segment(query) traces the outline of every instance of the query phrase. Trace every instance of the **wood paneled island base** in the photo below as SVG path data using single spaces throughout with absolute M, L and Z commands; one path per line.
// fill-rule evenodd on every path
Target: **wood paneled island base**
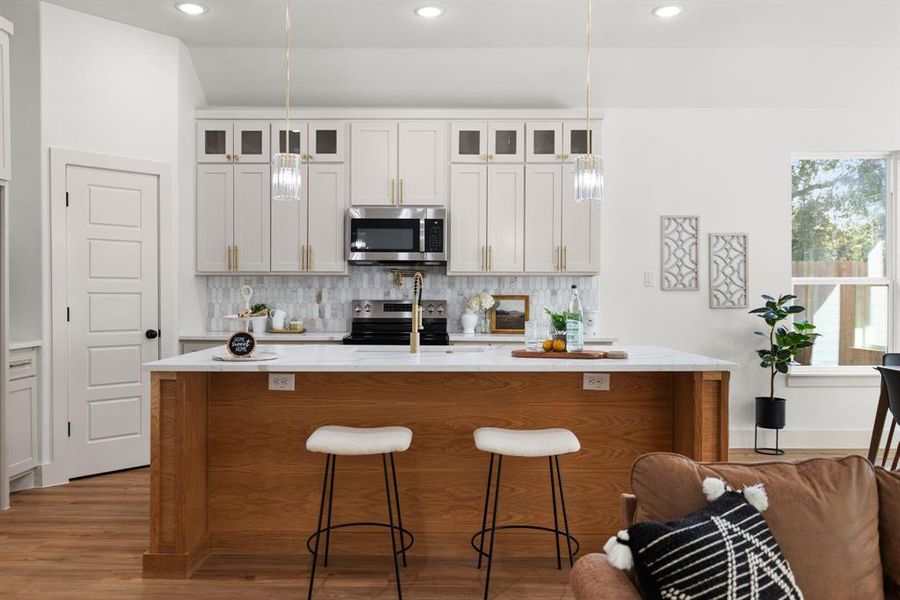
M 725 460 L 728 456 L 728 371 L 662 372 L 612 372 L 610 391 L 584 391 L 581 372 L 296 372 L 295 392 L 269 391 L 266 372 L 153 371 L 152 378 L 150 545 L 143 561 L 143 577 L 186 578 L 212 554 L 301 555 L 308 560 L 304 543 L 315 528 L 325 456 L 306 452 L 305 440 L 316 427 L 327 424 L 358 426 L 404 425 L 415 433 L 410 451 L 395 456 L 404 524 L 417 538 L 410 554 L 427 557 L 476 557 L 468 541 L 480 526 L 489 456 L 475 450 L 471 433 L 479 426 L 522 428 L 566 427 L 579 437 L 583 450 L 560 458 L 571 531 L 582 543 L 582 553 L 596 551 L 619 527 L 619 494 L 628 491 L 631 461 L 647 451 L 675 451 L 700 460 Z M 553 524 L 547 459 L 505 459 L 497 524 Z M 334 522 L 387 521 L 380 457 L 338 457 L 334 494 Z M 533 556 L 556 560 L 552 534 L 502 532 L 498 536 L 498 549 L 505 556 Z M 390 542 L 385 530 L 350 530 L 333 535 L 333 553 L 389 554 Z

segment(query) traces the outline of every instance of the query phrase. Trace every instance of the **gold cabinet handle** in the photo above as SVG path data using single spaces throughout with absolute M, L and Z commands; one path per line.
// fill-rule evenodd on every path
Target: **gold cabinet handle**
M 563 245 L 563 270 L 566 271 L 568 270 L 568 261 L 567 250 L 567 246 Z
M 226 156 L 226 160 L 228 161 L 232 161 L 232 156 L 231 154 L 227 154 Z
M 488 154 L 487 157 L 488 160 L 494 160 L 495 156 L 494 154 Z
M 488 244 L 487 253 L 488 270 L 491 271 L 493 270 L 493 257 L 492 246 Z
M 238 162 L 240 157 L 238 157 L 240 156 L 235 154 L 234 156 L 233 154 L 233 160 L 236 162 Z
M 300 261 L 299 270 L 304 272 L 306 263 L 306 246 L 304 245 L 300 247 Z
M 233 248 L 234 248 L 234 270 L 237 271 L 239 270 L 239 248 L 236 244 Z
M 558 246 L 554 248 L 555 260 L 555 270 L 559 271 L 560 269 L 560 247 Z
M 315 158 L 315 156 L 311 154 L 308 154 L 307 157 L 308 160 L 314 160 Z
M 486 249 L 484 245 L 482 245 L 481 248 L 480 252 L 481 256 L 481 262 L 480 267 L 483 271 L 487 270 L 486 265 Z
M 395 179 L 391 177 L 390 184 L 390 200 L 391 204 L 395 204 Z
M 230 246 L 225 247 L 227 248 L 227 271 L 231 271 L 232 269 L 232 246 L 228 245 Z
M 404 182 L 403 178 L 399 178 L 399 204 L 403 205 L 404 197 Z
M 310 244 L 308 247 L 308 261 L 307 270 L 312 271 L 314 267 L 314 255 L 313 248 Z

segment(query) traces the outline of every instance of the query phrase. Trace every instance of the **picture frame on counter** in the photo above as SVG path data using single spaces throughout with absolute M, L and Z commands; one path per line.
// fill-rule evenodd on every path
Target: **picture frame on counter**
M 490 312 L 490 333 L 524 334 L 525 324 L 529 318 L 530 310 L 530 297 L 526 295 L 493 295 L 496 303 Z

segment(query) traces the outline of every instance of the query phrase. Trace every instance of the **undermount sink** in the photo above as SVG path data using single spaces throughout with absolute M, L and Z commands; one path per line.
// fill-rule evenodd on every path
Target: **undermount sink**
M 487 348 L 483 346 L 420 346 L 420 353 L 424 354 L 435 353 L 453 354 L 468 353 L 481 353 L 485 352 Z M 358 346 L 354 351 L 359 352 L 389 354 L 409 354 L 408 346 L 396 346 L 392 347 L 378 346 Z

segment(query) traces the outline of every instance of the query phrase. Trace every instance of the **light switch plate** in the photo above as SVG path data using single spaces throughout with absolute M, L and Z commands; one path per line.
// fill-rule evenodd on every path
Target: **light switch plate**
M 644 280 L 643 282 L 645 287 L 654 287 L 654 272 L 650 271 L 644 271 Z
M 609 391 L 611 377 L 609 373 L 583 373 L 583 390 L 602 391 Z
M 294 391 L 295 387 L 295 375 L 286 373 L 269 373 L 268 388 L 271 391 Z

